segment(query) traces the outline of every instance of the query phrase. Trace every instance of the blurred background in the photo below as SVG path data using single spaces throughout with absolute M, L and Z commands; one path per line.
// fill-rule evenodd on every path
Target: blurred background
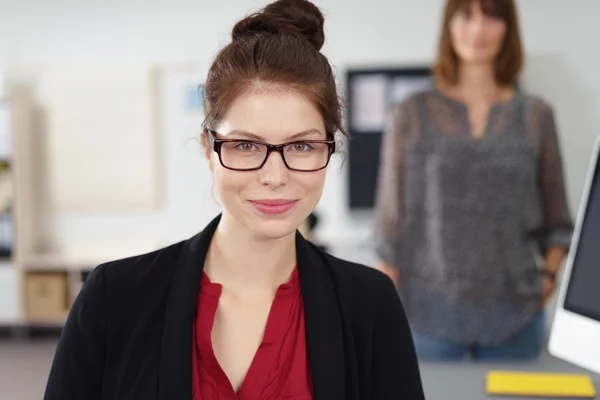
M 203 116 L 201 87 L 211 62 L 220 47 L 228 43 L 232 25 L 243 16 L 265 5 L 267 1 L 136 0 L 0 0 L 0 269 L 0 399 L 28 400 L 41 399 L 57 336 L 70 306 L 89 270 L 104 261 L 149 251 L 192 236 L 221 210 L 212 193 L 212 181 L 197 140 Z M 525 67 L 518 85 L 548 101 L 554 108 L 564 163 L 568 200 L 572 215 L 576 215 L 595 139 L 600 133 L 600 54 L 598 50 L 600 4 L 597 0 L 519 0 L 518 4 L 525 55 Z M 362 71 L 426 71 L 436 54 L 444 0 L 374 0 L 368 1 L 314 0 L 326 15 L 326 43 L 323 51 L 335 68 L 343 97 L 351 97 L 350 77 Z M 324 195 L 315 213 L 319 219 L 311 238 L 339 257 L 373 266 L 375 258 L 373 236 L 375 210 L 364 182 L 373 182 L 379 148 L 366 146 L 366 151 L 354 154 L 349 144 L 344 155 L 335 155 L 328 173 Z M 452 380 L 452 368 L 434 364 L 423 372 L 430 399 L 443 392 L 440 376 Z M 360 174 L 365 163 L 371 166 Z

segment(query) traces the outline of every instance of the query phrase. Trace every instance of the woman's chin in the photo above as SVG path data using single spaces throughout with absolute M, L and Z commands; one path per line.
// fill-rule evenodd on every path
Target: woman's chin
M 299 225 L 296 222 L 294 218 L 273 219 L 265 218 L 261 218 L 254 223 L 249 228 L 257 234 L 257 236 L 263 237 L 269 239 L 279 239 L 295 233 Z
M 470 51 L 466 51 L 462 58 L 463 63 L 467 64 L 476 65 L 493 64 L 495 57 L 495 53 L 489 51 L 474 50 Z

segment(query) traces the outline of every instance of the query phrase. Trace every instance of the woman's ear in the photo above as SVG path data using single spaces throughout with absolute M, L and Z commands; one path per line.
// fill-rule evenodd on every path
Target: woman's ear
M 213 172 L 214 174 L 214 164 L 213 157 L 209 154 L 207 159 L 209 168 L 212 174 Z
M 203 129 L 200 135 L 200 143 L 204 154 L 207 159 L 211 159 L 210 158 L 212 151 L 209 134 L 205 129 Z
M 201 133 L 200 142 L 203 151 L 206 158 L 208 162 L 209 168 L 214 173 L 214 169 L 212 153 L 213 153 L 209 134 L 204 128 Z

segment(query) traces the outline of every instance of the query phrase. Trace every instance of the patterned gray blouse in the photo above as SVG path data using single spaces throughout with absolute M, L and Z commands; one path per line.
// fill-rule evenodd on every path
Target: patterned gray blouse
M 542 281 L 539 273 L 541 249 L 551 246 L 568 247 L 573 226 L 566 200 L 560 151 L 552 109 L 540 99 L 519 93 L 510 100 L 496 105 L 491 109 L 484 135 L 478 139 L 471 135 L 466 106 L 447 97 L 436 89 L 414 95 L 393 108 L 383 140 L 378 193 L 377 254 L 385 262 L 400 269 L 399 289 L 414 331 L 441 339 L 470 344 L 500 344 L 516 334 L 537 314 L 542 292 Z

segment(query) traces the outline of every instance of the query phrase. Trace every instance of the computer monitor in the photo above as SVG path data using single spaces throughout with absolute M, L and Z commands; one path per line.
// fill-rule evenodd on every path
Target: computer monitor
M 550 334 L 549 351 L 553 356 L 600 374 L 600 157 L 600 138 L 595 142 L 592 160 L 589 167 L 581 203 L 578 214 L 562 281 L 558 295 L 558 302 Z

